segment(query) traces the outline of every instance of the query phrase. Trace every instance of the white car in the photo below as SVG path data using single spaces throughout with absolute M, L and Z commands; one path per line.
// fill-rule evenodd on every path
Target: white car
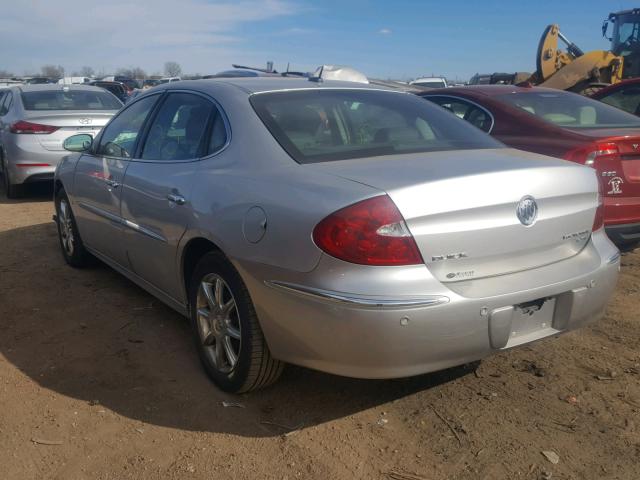
M 422 77 L 417 79 L 410 82 L 410 85 L 413 85 L 421 87 L 434 88 L 447 88 L 448 86 L 446 78 L 442 77 Z

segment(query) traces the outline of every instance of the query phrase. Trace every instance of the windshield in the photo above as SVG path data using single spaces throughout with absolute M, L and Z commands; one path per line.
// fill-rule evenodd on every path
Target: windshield
M 257 113 L 275 138 L 298 163 L 311 163 L 376 156 L 390 156 L 399 154 L 453 150 L 499 148 L 503 145 L 469 124 L 446 111 L 414 95 L 374 90 L 347 90 L 325 89 L 254 94 L 250 100 Z
M 511 93 L 495 97 L 540 118 L 549 123 L 563 127 L 576 128 L 603 128 L 626 127 L 636 128 L 640 127 L 640 118 L 636 117 L 618 109 L 580 95 L 561 91 L 556 92 L 550 91 L 532 91 L 524 93 Z
M 21 95 L 23 104 L 25 109 L 38 111 L 43 110 L 119 110 L 123 104 L 109 92 L 85 90 L 46 90 L 42 91 L 23 92 Z
M 442 88 L 446 87 L 445 83 L 442 81 L 415 81 L 411 84 L 423 87 L 436 88 Z

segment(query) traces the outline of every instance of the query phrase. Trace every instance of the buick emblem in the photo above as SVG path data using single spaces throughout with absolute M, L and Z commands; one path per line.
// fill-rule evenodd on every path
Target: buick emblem
M 633 146 L 633 148 L 637 150 L 640 144 L 635 143 L 631 145 Z
M 80 124 L 87 125 L 92 123 L 92 119 L 90 118 L 83 118 L 79 120 L 79 122 Z
M 524 226 L 530 226 L 534 224 L 537 218 L 538 212 L 538 207 L 536 202 L 534 198 L 530 196 L 524 196 L 519 202 L 516 209 L 516 213 L 519 220 Z

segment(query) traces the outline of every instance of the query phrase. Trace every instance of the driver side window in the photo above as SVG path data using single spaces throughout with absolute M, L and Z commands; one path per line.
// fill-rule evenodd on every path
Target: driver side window
M 152 109 L 159 95 L 152 95 L 136 102 L 121 112 L 106 128 L 101 137 L 99 145 L 95 155 L 102 156 L 125 158 L 130 158 L 133 156 L 137 138 L 147 117 Z

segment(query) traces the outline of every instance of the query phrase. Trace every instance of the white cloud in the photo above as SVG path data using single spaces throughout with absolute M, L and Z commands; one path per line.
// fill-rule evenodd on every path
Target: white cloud
M 392 34 L 392 30 L 388 28 L 383 28 L 379 30 L 378 33 L 382 35 L 390 35 Z
M 111 0 L 104 2 L 94 2 L 83 0 L 21 0 L 3 5 L 0 21 L 0 43 L 4 48 L 2 68 L 20 71 L 25 69 L 38 70 L 41 65 L 47 63 L 61 64 L 69 69 L 87 65 L 109 70 L 121 66 L 139 65 L 148 70 L 160 69 L 165 60 L 174 59 L 181 63 L 184 71 L 196 71 L 210 73 L 221 68 L 228 68 L 231 61 L 241 61 L 243 37 L 235 33 L 242 24 L 264 21 L 297 13 L 301 8 L 291 0 L 228 0 L 224 1 L 204 0 Z

